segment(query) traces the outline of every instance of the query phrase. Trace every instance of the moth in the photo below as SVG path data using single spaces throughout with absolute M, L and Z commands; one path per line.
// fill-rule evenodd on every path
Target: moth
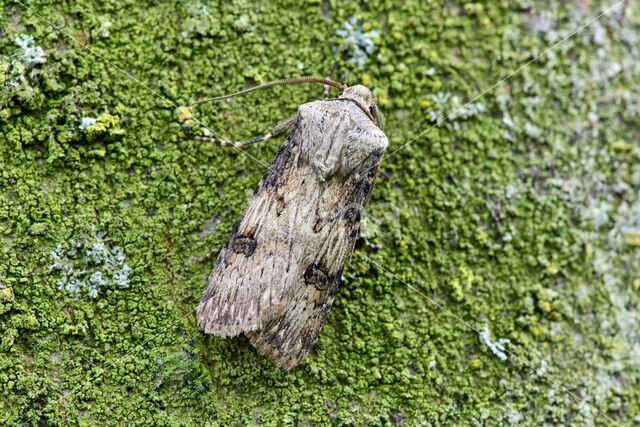
M 300 105 L 297 114 L 263 137 L 236 144 L 238 146 L 264 140 L 291 130 L 254 192 L 218 256 L 197 309 L 197 323 L 206 333 L 224 337 L 230 337 L 245 333 L 256 348 L 285 370 L 289 370 L 305 359 L 315 342 L 333 302 L 346 263 L 353 249 L 359 231 L 360 221 L 375 182 L 379 164 L 389 142 L 383 131 L 375 99 L 366 87 L 358 85 L 348 87 L 327 79 L 304 78 L 275 82 L 211 100 L 221 99 L 270 86 L 303 82 L 316 82 L 340 88 L 341 94 L 333 99 L 320 100 Z

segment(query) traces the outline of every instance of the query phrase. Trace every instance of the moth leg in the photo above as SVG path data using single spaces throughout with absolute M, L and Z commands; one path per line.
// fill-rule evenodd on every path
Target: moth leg
M 385 177 L 387 180 L 391 180 L 391 175 L 388 173 L 380 169 L 379 168 L 378 173 L 379 175 Z
M 240 147 L 275 138 L 290 130 L 294 127 L 297 118 L 297 114 L 286 119 L 280 124 L 275 127 L 272 131 L 261 137 L 251 139 L 237 142 L 229 142 L 210 137 L 206 137 L 196 136 L 195 139 L 199 141 L 212 142 L 216 143 L 222 146 L 231 146 Z
M 376 249 L 377 250 L 383 248 L 383 245 L 381 244 L 376 244 L 369 241 L 365 235 L 361 232 L 360 233 L 359 238 L 362 239 L 362 240 L 366 246 L 372 249 Z
M 325 85 L 323 91 L 323 98 L 325 101 L 329 99 L 329 86 Z
M 325 85 L 323 89 L 323 98 L 324 100 L 328 100 L 329 98 L 329 86 Z M 335 62 L 331 67 L 327 75 L 327 79 L 331 79 L 333 73 L 336 67 L 336 66 Z

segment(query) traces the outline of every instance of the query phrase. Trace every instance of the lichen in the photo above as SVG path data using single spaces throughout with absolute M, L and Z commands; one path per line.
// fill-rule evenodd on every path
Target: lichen
M 78 128 L 82 131 L 86 133 L 88 127 L 93 125 L 95 124 L 97 120 L 96 118 L 88 117 L 82 117 L 80 126 L 78 124 Z
M 505 351 L 505 345 L 511 341 L 509 339 L 501 338 L 494 342 L 491 339 L 489 330 L 488 325 L 485 324 L 484 328 L 479 334 L 479 338 L 480 342 L 488 347 L 494 355 L 495 354 L 501 361 L 506 361 L 508 357 Z
M 338 47 L 338 51 L 347 53 L 348 61 L 357 65 L 359 69 L 364 69 L 365 64 L 367 57 L 373 53 L 375 49 L 374 38 L 379 35 L 379 31 L 371 29 L 369 24 L 367 29 L 363 24 L 359 23 L 356 14 L 351 19 L 343 23 L 343 27 L 335 32 L 344 39 L 342 44 Z
M 65 291 L 78 300 L 85 292 L 90 298 L 97 298 L 100 288 L 112 285 L 118 287 L 125 288 L 129 287 L 129 276 L 131 269 L 125 260 L 125 256 L 119 246 L 110 247 L 104 240 L 106 233 L 94 229 L 90 236 L 82 235 L 68 240 L 68 248 L 65 252 L 60 242 L 50 253 L 53 263 L 47 267 L 51 270 L 60 274 L 60 279 L 58 283 L 58 289 Z
M 88 139 L 91 140 L 101 135 L 105 134 L 111 137 L 123 136 L 125 132 L 120 126 L 120 118 L 107 113 L 102 113 L 97 118 L 83 117 L 80 125 L 77 127 L 86 134 Z
M 46 55 L 43 49 L 39 46 L 32 45 L 34 41 L 33 37 L 23 34 L 15 38 L 14 43 L 21 48 L 22 48 L 23 52 L 22 56 L 20 57 L 20 61 L 28 68 L 33 67 L 38 64 L 42 64 L 46 63 Z

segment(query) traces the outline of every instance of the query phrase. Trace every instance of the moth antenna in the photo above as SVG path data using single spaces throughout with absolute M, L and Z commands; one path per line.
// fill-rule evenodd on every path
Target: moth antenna
M 234 93 L 222 96 L 200 100 L 190 105 L 196 105 L 201 103 L 226 99 L 254 91 L 276 86 L 293 84 L 304 83 L 319 83 L 326 86 L 331 86 L 342 91 L 346 89 L 348 86 L 334 81 L 327 78 L 311 77 L 303 77 L 299 78 L 293 78 L 269 82 L 258 86 Z

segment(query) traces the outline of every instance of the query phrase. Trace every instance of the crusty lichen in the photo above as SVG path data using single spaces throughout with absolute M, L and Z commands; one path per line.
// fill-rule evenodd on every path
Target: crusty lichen
M 274 79 L 310 74 L 325 75 L 335 63 L 333 78 L 351 84 L 367 82 L 378 99 L 392 152 L 559 40 L 600 12 L 605 2 L 455 2 L 310 3 L 303 9 L 295 2 L 203 2 L 138 4 L 110 0 L 101 3 L 30 5 L 36 12 L 144 83 L 145 88 L 18 5 L 5 3 L 0 20 L 0 281 L 0 424 L 267 424 L 481 424 L 605 424 L 607 420 L 573 398 L 566 390 L 623 424 L 639 424 L 640 311 L 639 232 L 640 155 L 636 132 L 639 125 L 640 5 L 628 1 L 500 85 L 386 160 L 371 200 L 364 235 L 381 250 L 358 244 L 319 340 L 305 363 L 287 374 L 257 353 L 244 337 L 228 340 L 203 335 L 195 326 L 194 312 L 212 262 L 192 262 L 223 243 L 265 168 L 279 147 L 273 142 L 244 148 L 250 155 L 193 140 L 203 124 L 232 141 L 264 134 L 304 102 L 322 97 L 321 86 L 282 87 L 190 109 L 188 118 L 179 106 Z M 102 286 L 99 298 L 74 298 L 57 287 L 58 275 L 50 271 L 52 249 L 95 226 L 120 246 L 130 268 L 128 289 Z M 364 32 L 378 33 L 363 70 L 330 50 L 345 41 L 336 31 L 355 15 Z M 517 356 L 501 362 L 460 319 L 479 330 L 490 324 L 492 335 L 510 340 L 507 349 Z M 14 40 L 25 36 L 47 56 L 28 69 L 21 60 L 25 52 Z M 368 261 L 364 254 L 422 292 L 423 297 Z M 96 123 L 80 130 L 83 118 L 97 118 Z M 436 308 L 425 295 L 460 318 Z M 216 230 L 202 232 L 213 221 Z

